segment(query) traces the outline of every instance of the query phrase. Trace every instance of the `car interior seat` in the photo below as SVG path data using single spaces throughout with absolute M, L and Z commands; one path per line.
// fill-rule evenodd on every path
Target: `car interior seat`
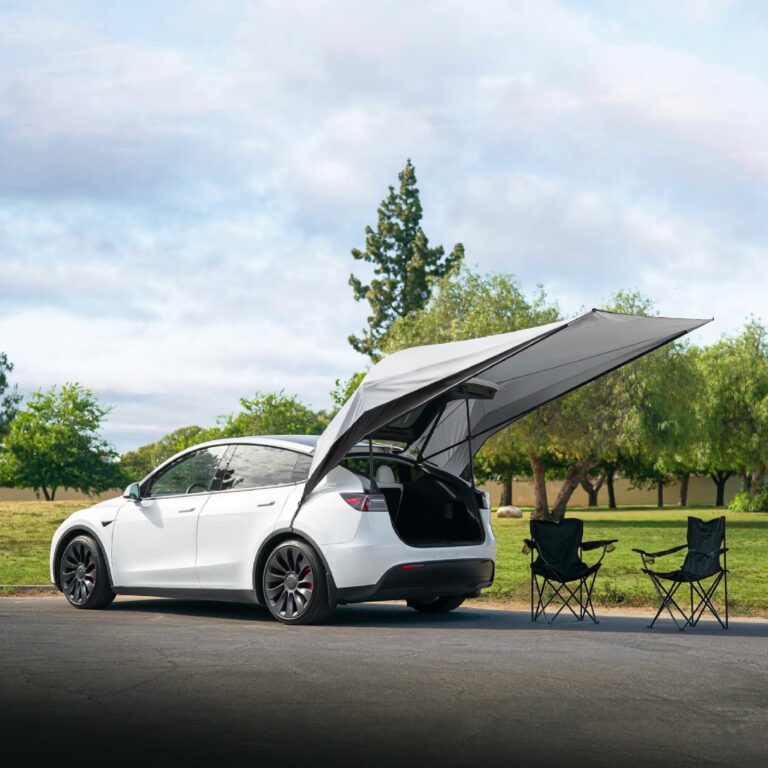
M 403 484 L 398 482 L 391 467 L 386 464 L 380 464 L 377 469 L 375 475 L 376 484 L 381 492 L 385 497 L 392 519 L 396 520 L 398 515 L 403 494 Z

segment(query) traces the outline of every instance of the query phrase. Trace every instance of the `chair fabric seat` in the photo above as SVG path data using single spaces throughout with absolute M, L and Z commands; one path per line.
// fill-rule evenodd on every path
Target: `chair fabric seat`
M 697 582 L 702 579 L 710 577 L 722 572 L 722 568 L 716 567 L 711 573 L 691 572 L 681 568 L 673 571 L 665 572 L 661 572 L 649 569 L 643 569 L 643 573 L 655 575 L 658 578 L 674 582 L 687 583 Z
M 546 564 L 540 558 L 535 560 L 531 567 L 533 572 L 536 574 L 561 583 L 565 583 L 582 579 L 599 570 L 601 563 L 597 563 L 591 566 L 583 562 L 570 563 L 566 568 L 555 568 Z

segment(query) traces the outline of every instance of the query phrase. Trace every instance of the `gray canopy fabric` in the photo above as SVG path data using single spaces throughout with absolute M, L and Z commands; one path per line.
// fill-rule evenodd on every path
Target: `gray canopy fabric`
M 306 496 L 356 443 L 392 421 L 439 398 L 458 385 L 478 376 L 499 386 L 495 398 L 469 400 L 469 421 L 464 400 L 449 400 L 410 446 L 422 459 L 459 476 L 470 462 L 468 435 L 474 454 L 492 434 L 534 409 L 621 366 L 705 324 L 707 320 L 633 316 L 593 310 L 575 319 L 503 334 L 455 342 L 409 348 L 386 357 L 370 370 L 353 396 L 337 414 L 317 442 L 305 490 Z

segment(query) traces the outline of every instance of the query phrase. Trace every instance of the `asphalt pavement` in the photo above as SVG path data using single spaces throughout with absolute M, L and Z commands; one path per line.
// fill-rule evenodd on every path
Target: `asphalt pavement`
M 727 633 L 708 623 L 682 633 L 665 624 L 648 631 L 645 617 L 604 617 L 598 627 L 565 619 L 553 626 L 531 625 L 527 613 L 465 608 L 444 616 L 421 616 L 397 604 L 340 607 L 326 626 L 286 627 L 272 621 L 263 609 L 248 606 L 149 599 L 120 599 L 104 612 L 71 609 L 62 597 L 0 598 L 0 755 L 18 755 L 22 764 L 97 765 L 205 765 L 466 766 L 750 766 L 768 766 L 768 622 L 733 622 Z

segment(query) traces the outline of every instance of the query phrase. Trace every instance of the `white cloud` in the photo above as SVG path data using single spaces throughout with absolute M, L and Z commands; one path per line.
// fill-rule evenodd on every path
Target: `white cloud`
M 17 363 L 16 378 L 25 390 L 76 378 L 116 403 L 109 432 L 125 446 L 185 423 L 210 421 L 252 390 L 284 387 L 321 406 L 335 378 L 365 365 L 345 342 L 364 323 L 365 307 L 353 303 L 346 277 L 356 267 L 349 255 L 408 155 L 415 158 L 430 239 L 450 246 L 459 239 L 480 268 L 513 271 L 529 286 L 541 281 L 567 311 L 600 303 L 617 289 L 636 287 L 655 297 L 662 312 L 718 317 L 711 334 L 735 328 L 751 312 L 764 315 L 767 269 L 768 85 L 760 70 L 696 52 L 685 36 L 688 27 L 715 28 L 718 18 L 738 18 L 727 2 L 688 3 L 666 21 L 664 42 L 631 28 L 611 3 L 588 13 L 558 2 L 358 2 L 306 3 L 274 0 L 227 10 L 228 34 L 219 20 L 213 45 L 194 13 L 180 25 L 159 22 L 150 38 L 70 9 L 52 9 L 45 19 L 23 9 L 0 23 L 0 346 Z

